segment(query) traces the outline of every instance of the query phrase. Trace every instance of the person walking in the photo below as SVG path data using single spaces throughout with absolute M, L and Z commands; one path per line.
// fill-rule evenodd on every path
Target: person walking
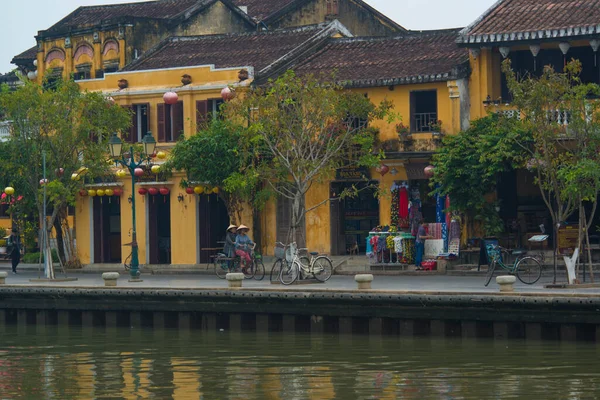
M 17 229 L 12 229 L 9 237 L 7 241 L 7 253 L 11 255 L 12 270 L 13 274 L 17 274 L 16 268 L 20 262 L 21 252 L 21 246 L 20 239 L 16 230 Z

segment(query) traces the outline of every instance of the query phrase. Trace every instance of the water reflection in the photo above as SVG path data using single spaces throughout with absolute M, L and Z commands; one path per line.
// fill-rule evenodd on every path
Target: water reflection
M 0 398 L 65 399 L 321 399 L 505 399 L 510 398 L 581 399 L 595 397 L 600 391 L 600 371 L 597 367 L 598 350 L 594 344 L 571 343 L 412 338 L 381 338 L 357 336 L 239 333 L 222 332 L 209 334 L 197 332 L 181 335 L 176 331 L 161 332 L 123 329 L 72 329 L 47 327 L 43 334 L 7 326 L 0 343 Z

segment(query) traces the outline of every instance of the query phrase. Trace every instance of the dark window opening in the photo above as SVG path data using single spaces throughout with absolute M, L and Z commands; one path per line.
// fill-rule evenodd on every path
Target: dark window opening
M 95 77 L 96 79 L 100 79 L 104 77 L 104 70 L 98 69 L 100 70 L 96 70 Z
M 431 126 L 437 123 L 438 119 L 437 106 L 437 91 L 433 90 L 429 91 L 416 91 L 410 93 L 410 126 L 412 132 L 431 132 L 432 130 Z
M 563 72 L 565 63 L 575 59 L 579 60 L 582 65 L 582 70 L 580 76 L 582 83 L 593 83 L 600 84 L 600 63 L 595 62 L 594 53 L 590 45 L 581 47 L 571 47 L 565 57 L 560 49 L 542 49 L 535 60 L 530 50 L 512 51 L 508 57 L 511 61 L 512 67 L 518 78 L 524 78 L 530 76 L 539 77 L 543 72 L 545 66 L 552 66 L 556 72 Z M 501 74 L 501 94 L 503 102 L 510 102 L 512 97 L 509 91 L 504 73 Z
M 50 70 L 47 76 L 44 81 L 43 87 L 47 90 L 54 90 L 62 79 L 62 75 L 63 69 L 61 68 L 55 68 L 51 70 Z
M 10 206 L 9 204 L 0 204 L 0 218 L 9 218 L 8 210 Z
M 224 102 L 222 99 L 212 99 L 208 100 L 208 115 L 210 119 L 218 119 L 222 120 L 223 119 L 223 115 L 221 114 L 220 109 Z
M 91 79 L 91 71 L 90 67 L 86 66 L 84 67 L 77 67 L 77 69 L 75 73 L 74 71 L 73 78 L 75 80 L 87 80 Z
M 114 73 L 118 71 L 118 66 L 114 66 L 112 67 L 105 67 L 104 69 L 104 73 Z
M 183 108 L 183 102 L 181 101 L 174 104 L 157 104 L 158 140 L 160 142 L 173 142 L 178 140 L 180 136 L 183 136 L 184 127 Z
M 126 106 L 126 108 L 130 109 L 132 113 L 131 115 L 132 121 L 127 141 L 131 143 L 141 142 L 145 134 L 148 132 L 150 124 L 149 118 L 149 114 L 150 104 L 134 104 L 130 106 Z

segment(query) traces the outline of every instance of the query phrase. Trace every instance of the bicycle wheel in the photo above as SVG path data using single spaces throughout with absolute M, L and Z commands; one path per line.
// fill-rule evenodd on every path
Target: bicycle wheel
M 331 260 L 327 257 L 323 256 L 319 256 L 314 260 L 313 267 L 313 274 L 316 279 L 322 282 L 326 282 L 331 276 L 333 271 L 333 266 Z
M 301 267 L 298 261 L 295 260 L 291 263 L 287 263 L 283 265 L 282 270 L 280 276 L 280 280 L 282 284 L 286 285 L 290 285 L 298 279 L 299 273 Z
M 215 257 L 214 265 L 215 275 L 221 279 L 225 279 L 226 278 L 226 274 L 229 273 L 229 263 L 231 263 L 234 261 L 230 260 L 223 260 L 223 259 L 219 257 Z
M 123 264 L 126 271 L 129 271 L 130 269 L 131 260 L 132 254 L 130 253 L 128 257 L 125 260 Z
M 516 274 L 519 280 L 524 283 L 529 285 L 536 283 L 540 279 L 542 271 L 542 267 L 537 258 L 533 257 L 525 257 L 520 259 L 516 267 Z
M 244 275 L 244 278 L 247 279 L 251 279 L 254 277 L 255 273 L 255 262 L 256 261 L 252 260 L 251 261 L 244 269 L 242 266 L 241 270 Z
M 493 276 L 495 268 L 496 268 L 496 262 L 492 260 L 491 265 L 488 266 L 488 270 L 486 278 L 485 286 L 487 287 L 489 284 Z
M 261 258 L 258 258 L 254 260 L 255 271 L 254 272 L 254 279 L 260 281 L 265 277 L 265 267 L 263 262 Z
M 280 275 L 283 263 L 283 259 L 277 259 L 273 265 L 270 274 L 270 281 L 273 282 L 280 282 Z

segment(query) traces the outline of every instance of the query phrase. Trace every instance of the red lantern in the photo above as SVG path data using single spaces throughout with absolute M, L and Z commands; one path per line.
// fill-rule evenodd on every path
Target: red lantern
M 235 92 L 230 89 L 229 87 L 226 87 L 222 89 L 221 93 L 221 97 L 226 101 L 233 99 L 235 96 Z
M 170 105 L 175 104 L 178 102 L 178 94 L 172 91 L 168 91 L 170 92 L 166 92 L 163 96 L 163 99 L 165 103 Z
M 170 191 L 168 188 L 164 187 L 161 187 L 159 191 L 161 195 L 168 195 Z
M 87 190 L 82 189 L 79 191 L 79 195 L 82 197 L 84 197 L 88 196 L 88 194 Z
M 140 176 L 144 175 L 144 170 L 141 168 L 135 168 L 134 173 L 134 174 L 136 177 L 140 177 Z
M 435 167 L 431 165 L 428 166 L 424 168 L 424 173 L 427 178 L 432 178 L 434 174 Z
M 144 188 L 140 188 L 138 191 L 139 194 L 144 196 L 145 195 L 148 193 L 148 190 Z
M 194 189 L 191 187 L 187 187 L 185 190 L 187 194 L 191 194 L 190 195 L 194 194 Z
M 153 196 L 157 195 L 159 192 L 160 191 L 156 188 L 152 187 L 148 189 L 148 193 Z
M 122 189 L 117 188 L 113 190 L 113 195 L 119 197 L 121 196 L 123 192 L 122 193 Z
M 383 176 L 385 175 L 389 172 L 390 168 L 387 165 L 383 164 L 382 165 L 376 168 L 376 171 L 380 173 L 382 177 Z

